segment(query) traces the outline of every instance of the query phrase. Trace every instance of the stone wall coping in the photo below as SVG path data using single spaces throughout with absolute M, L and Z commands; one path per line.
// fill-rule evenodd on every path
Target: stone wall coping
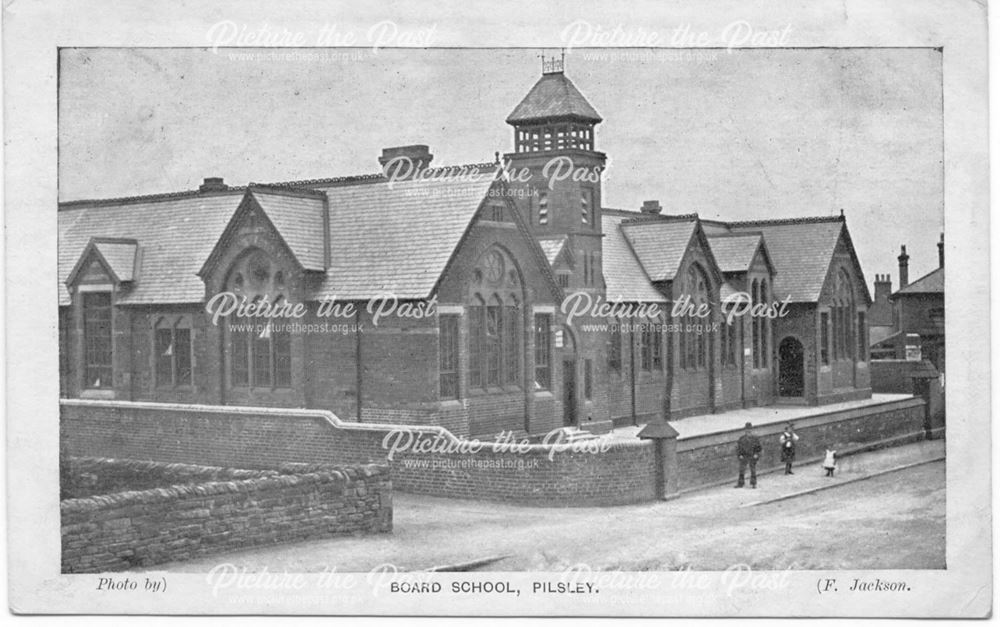
M 147 410 L 152 411 L 191 412 L 236 416 L 255 415 L 282 418 L 306 418 L 323 420 L 336 429 L 358 432 L 388 432 L 401 430 L 443 438 L 447 443 L 457 446 L 469 442 L 472 438 L 459 438 L 446 428 L 439 426 L 349 422 L 342 420 L 331 411 L 316 409 L 261 407 L 245 406 L 226 406 L 178 403 L 164 403 L 139 401 L 75 399 L 62 398 L 59 402 L 61 406 L 69 407 Z M 562 454 L 574 446 L 582 448 L 586 453 L 587 441 L 575 445 L 563 444 L 558 445 L 533 443 L 516 446 L 520 452 L 549 454 L 553 449 Z M 640 440 L 626 440 L 622 439 L 604 443 L 605 450 L 646 446 L 650 444 Z M 484 453 L 489 451 L 489 441 L 485 441 Z
M 854 407 L 794 418 L 793 422 L 797 431 L 809 428 L 863 417 L 872 416 L 892 411 L 925 405 L 922 399 L 914 397 L 906 399 L 894 399 L 879 403 L 868 404 L 860 407 Z M 710 433 L 678 438 L 677 451 L 681 452 L 736 441 L 743 428 L 739 427 Z M 782 433 L 789 420 L 785 417 L 778 417 L 775 421 L 767 423 L 760 422 L 754 423 L 754 433 L 759 437 L 775 436 Z
M 273 476 L 281 474 L 281 470 L 263 469 L 250 469 L 171 462 L 162 462 L 150 460 L 85 456 L 69 456 L 68 459 L 71 464 L 77 467 L 93 467 L 99 471 L 102 467 L 110 468 L 128 468 L 134 471 L 188 472 L 206 474 L 219 473 L 235 475 L 227 480 L 238 480 L 268 476 Z
M 342 482 L 346 484 L 372 477 L 384 476 L 388 479 L 389 471 L 385 465 L 367 464 L 354 467 L 345 467 L 301 474 L 283 474 L 246 479 L 174 485 L 167 487 L 135 491 L 127 491 L 81 498 L 66 499 L 60 502 L 60 509 L 63 514 L 84 512 L 169 501 L 187 497 L 199 497 L 230 493 L 249 492 L 317 483 Z

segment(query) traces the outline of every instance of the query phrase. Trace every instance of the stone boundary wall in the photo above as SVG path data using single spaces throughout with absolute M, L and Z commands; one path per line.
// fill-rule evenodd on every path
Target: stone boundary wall
M 252 470 L 139 460 L 90 457 L 70 457 L 60 459 L 62 499 L 86 497 L 124 491 L 138 491 L 184 484 L 250 479 L 281 474 L 276 470 Z
M 360 463 L 389 463 L 395 490 L 429 495 L 552 506 L 604 506 L 647 502 L 658 498 L 657 458 L 652 441 L 616 440 L 598 451 L 565 447 L 533 443 L 514 450 L 493 450 L 489 443 L 477 452 L 462 451 L 463 441 L 442 427 L 344 422 L 327 411 L 65 399 L 61 401 L 63 442 L 73 455 L 110 456 L 261 469 L 275 468 L 286 462 L 341 464 Z M 846 441 L 872 441 L 909 432 L 922 413 L 923 401 L 895 401 L 885 406 L 906 405 L 903 418 L 880 411 L 878 405 L 860 410 L 833 411 L 797 421 L 797 425 L 810 431 L 798 458 L 803 460 L 813 453 L 807 447 L 830 441 L 832 436 L 813 436 L 812 429 L 846 420 L 852 424 L 825 428 Z M 662 463 L 664 480 L 682 490 L 719 482 L 734 472 L 734 443 L 739 431 L 677 441 L 677 455 Z M 422 451 L 396 451 L 390 461 L 382 440 L 400 429 L 425 446 Z M 865 411 L 875 411 L 875 416 L 861 418 Z M 885 426 L 865 424 L 886 420 Z M 770 462 L 766 457 L 760 468 L 765 469 Z M 779 434 L 783 425 L 773 426 Z M 769 435 L 767 427 L 758 433 Z
M 61 505 L 62 573 L 105 572 L 152 565 L 250 547 L 360 533 L 390 532 L 392 528 L 391 483 L 387 466 L 365 465 L 354 467 L 309 466 L 288 466 L 271 475 L 247 479 L 190 484 L 62 500 Z

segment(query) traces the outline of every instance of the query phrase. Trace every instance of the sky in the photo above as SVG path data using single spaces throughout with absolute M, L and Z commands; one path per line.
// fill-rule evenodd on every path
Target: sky
M 944 227 L 941 52 L 929 48 L 817 49 L 573 49 L 566 57 L 566 73 L 604 119 L 596 132 L 596 148 L 609 156 L 603 184 L 603 205 L 636 210 L 644 200 L 659 199 L 665 213 L 699 213 L 703 218 L 737 220 L 836 215 L 843 210 L 869 286 L 877 274 L 890 273 L 897 289 L 899 245 L 908 245 L 911 280 L 937 268 L 937 240 Z M 376 173 L 382 147 L 428 143 L 436 166 L 492 161 L 495 153 L 512 151 L 513 131 L 503 121 L 540 76 L 540 54 L 557 52 L 537 49 L 218 49 L 62 49 L 59 79 L 59 200 L 125 196 L 196 189 L 204 177 L 219 176 L 234 185 Z

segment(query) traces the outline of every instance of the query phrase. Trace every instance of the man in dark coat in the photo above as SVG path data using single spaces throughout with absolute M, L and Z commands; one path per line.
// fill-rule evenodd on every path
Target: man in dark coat
M 757 488 L 756 468 L 762 449 L 759 439 L 754 433 L 752 424 L 748 421 L 745 425 L 744 434 L 738 439 L 737 446 L 737 453 L 739 461 L 739 472 L 738 481 L 735 487 L 738 488 L 744 487 L 745 483 L 745 472 L 748 464 L 750 468 L 750 484 L 751 488 Z

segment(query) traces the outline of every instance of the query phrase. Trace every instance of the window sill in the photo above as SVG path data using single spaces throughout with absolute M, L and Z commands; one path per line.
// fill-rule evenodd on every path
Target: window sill
M 554 397 L 553 393 L 549 390 L 535 390 L 534 393 L 534 399 L 553 399 Z

